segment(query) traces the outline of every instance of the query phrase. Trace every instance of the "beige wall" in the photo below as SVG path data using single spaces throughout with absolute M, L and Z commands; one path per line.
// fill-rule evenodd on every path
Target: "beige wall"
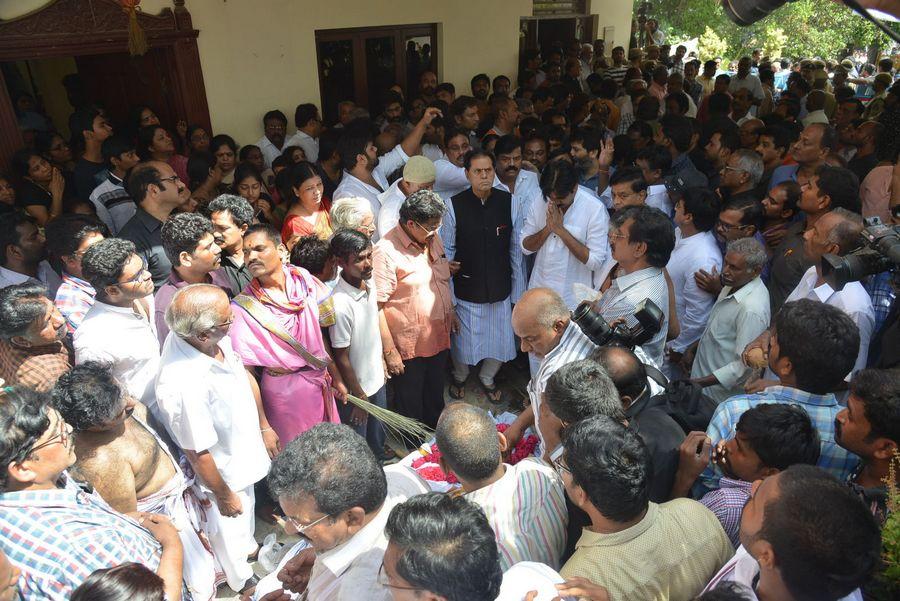
M 532 0 L 227 0 L 188 0 L 186 4 L 192 15 L 194 26 L 200 30 L 199 48 L 213 128 L 218 132 L 229 132 L 242 144 L 253 143 L 261 136 L 261 115 L 268 109 L 279 108 L 291 118 L 296 105 L 302 102 L 320 103 L 314 32 L 322 29 L 422 23 L 438 23 L 439 80 L 452 82 L 460 93 L 468 93 L 470 77 L 478 72 L 515 76 L 518 59 L 520 16 L 531 15 Z M 591 10 L 601 16 L 599 30 L 601 36 L 604 23 L 615 25 L 617 40 L 627 40 L 632 0 L 592 0 Z M 144 0 L 140 6 L 152 15 L 170 4 L 171 0 Z

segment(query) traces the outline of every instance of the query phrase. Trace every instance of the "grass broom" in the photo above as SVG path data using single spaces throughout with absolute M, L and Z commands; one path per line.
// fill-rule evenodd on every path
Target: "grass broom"
M 428 440 L 435 434 L 426 425 L 414 419 L 402 415 L 346 393 L 346 401 L 365 411 L 369 415 L 379 420 L 385 427 L 389 431 L 399 439 L 414 443 L 416 447 L 424 440 Z

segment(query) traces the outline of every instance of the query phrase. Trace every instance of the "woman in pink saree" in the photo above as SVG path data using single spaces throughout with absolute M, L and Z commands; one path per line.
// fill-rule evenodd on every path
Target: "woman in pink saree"
M 301 268 L 282 263 L 280 234 L 269 226 L 257 225 L 251 227 L 244 236 L 244 260 L 254 278 L 233 304 L 234 321 L 229 330 L 234 349 L 248 368 L 261 367 L 260 388 L 265 413 L 283 446 L 317 423 L 340 421 L 336 406 L 328 366 L 331 361 L 320 329 L 331 324 L 322 323 L 318 305 L 317 290 L 311 275 Z

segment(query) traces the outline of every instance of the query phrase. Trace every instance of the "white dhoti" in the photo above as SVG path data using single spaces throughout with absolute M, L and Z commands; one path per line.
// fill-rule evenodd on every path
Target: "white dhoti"
M 195 601 L 209 601 L 215 597 L 218 582 L 215 558 L 211 549 L 201 538 L 200 523 L 200 506 L 190 487 L 190 483 L 176 464 L 177 472 L 166 485 L 154 494 L 137 501 L 137 511 L 162 514 L 168 516 L 178 529 L 184 552 L 183 580 Z
M 240 500 L 243 513 L 234 517 L 224 517 L 219 511 L 214 494 L 204 487 L 198 493 L 202 499 L 206 499 L 210 504 L 205 513 L 205 521 L 201 526 L 210 541 L 216 559 L 224 572 L 229 587 L 239 592 L 253 573 L 248 557 L 257 550 L 258 545 L 254 538 L 255 524 L 255 498 L 253 484 L 243 489 L 234 491 Z
M 512 307 L 509 296 L 502 301 L 491 303 L 473 303 L 457 299 L 456 313 L 460 323 L 460 331 L 452 336 L 451 354 L 455 362 L 467 365 L 476 365 L 483 359 L 494 359 L 501 362 L 512 360 L 516 355 L 515 339 L 511 323 Z

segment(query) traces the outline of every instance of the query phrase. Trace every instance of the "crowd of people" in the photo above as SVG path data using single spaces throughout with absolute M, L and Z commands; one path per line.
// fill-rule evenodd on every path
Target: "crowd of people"
M 700 62 L 680 47 L 613 48 L 610 57 L 594 57 L 590 43 L 526 51 L 515 89 L 506 75 L 472 77 L 470 96 L 425 70 L 416 91 L 393 87 L 376 115 L 348 100 L 338 106 L 339 121 L 326 127 L 316 105 L 297 105 L 290 137 L 285 114 L 268 110 L 256 145 L 188 124 L 161 124 L 151 107 L 136 106 L 132 123 L 111 123 L 101 105 L 82 106 L 70 117 L 71 145 L 53 131 L 38 131 L 0 176 L 0 556 L 0 599 L 211 600 L 221 585 L 256 600 L 420 599 L 481 601 L 758 599 L 762 601 L 861 600 L 889 587 L 880 576 L 881 529 L 891 516 L 890 490 L 900 484 L 900 305 L 890 270 L 839 285 L 823 266 L 825 256 L 845 257 L 861 248 L 865 217 L 900 225 L 900 92 L 890 60 L 871 65 L 744 56 L 731 74 L 715 60 Z M 398 457 L 403 441 L 390 440 L 372 405 L 412 418 L 434 431 L 441 469 L 459 483 L 452 493 L 440 493 Z M 300 540 L 262 581 L 254 572 L 256 515 L 274 518 Z M 512 365 L 530 375 L 523 409 L 501 433 L 491 413 L 467 400 L 467 382 L 479 386 L 488 407 L 514 407 L 518 399 L 497 374 Z M 510 450 L 532 431 L 540 440 L 533 456 L 510 465 Z M 780 71 L 788 71 L 783 91 L 773 84 Z

